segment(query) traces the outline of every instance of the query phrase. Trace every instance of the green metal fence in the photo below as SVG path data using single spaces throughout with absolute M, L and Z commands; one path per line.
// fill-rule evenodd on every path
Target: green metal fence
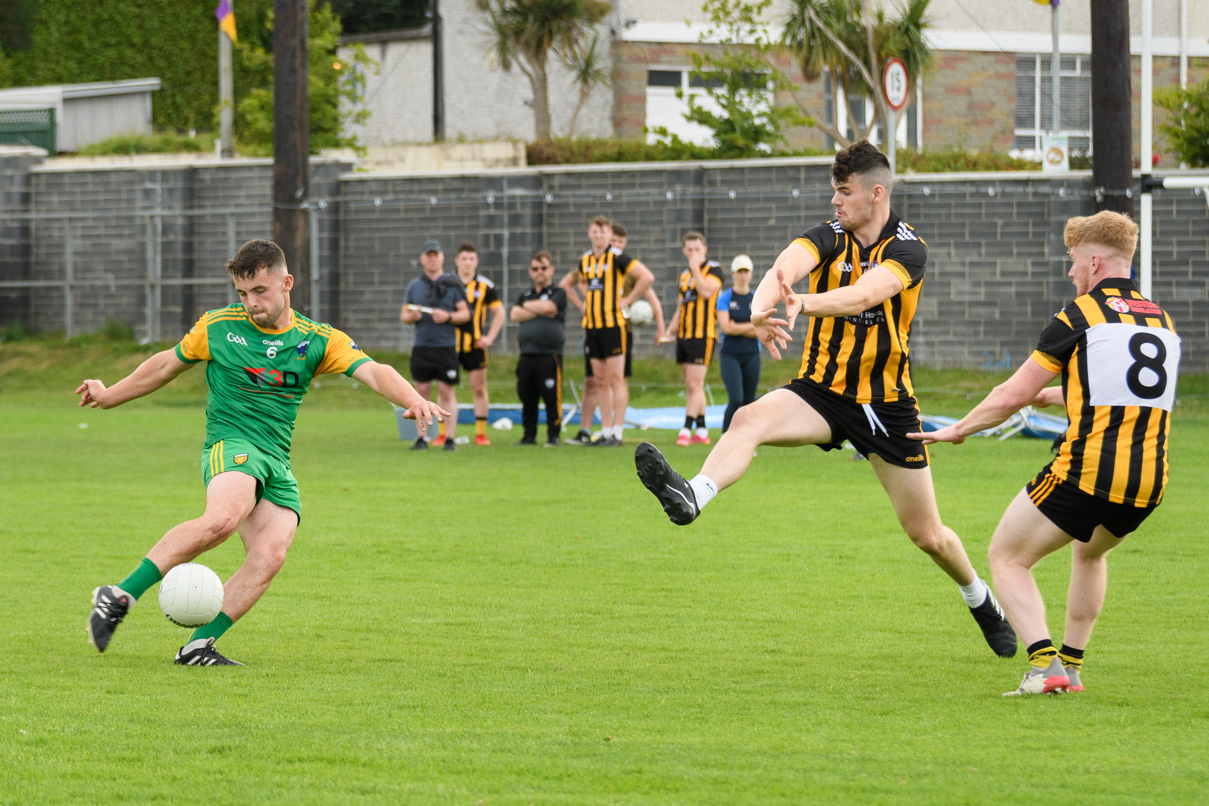
M 40 109 L 0 110 L 0 144 L 30 145 L 46 149 L 51 157 L 55 155 L 56 129 L 54 108 L 38 108 Z

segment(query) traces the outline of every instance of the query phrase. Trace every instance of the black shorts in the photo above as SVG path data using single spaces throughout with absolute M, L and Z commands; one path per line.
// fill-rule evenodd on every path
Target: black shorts
M 410 371 L 413 383 L 426 383 L 434 380 L 453 385 L 459 382 L 458 358 L 455 347 L 428 347 L 418 346 L 413 348 L 410 360 Z
M 675 351 L 677 364 L 692 364 L 710 366 L 716 342 L 712 339 L 699 338 L 677 338 Z
M 632 377 L 632 363 L 633 349 L 632 332 L 627 326 L 627 334 L 624 373 L 624 377 L 628 378 Z M 593 377 L 593 372 L 586 342 L 584 348 L 585 372 L 585 378 L 589 378 Z
M 487 351 L 481 348 L 476 348 L 468 352 L 461 352 L 457 354 L 458 361 L 462 369 L 469 371 L 487 368 L 488 364 Z
M 623 355 L 626 351 L 627 335 L 623 327 L 614 327 L 612 328 L 593 328 L 585 331 L 585 354 L 590 358 L 605 359 L 615 356 Z
M 876 454 L 888 463 L 905 468 L 920 469 L 928 466 L 928 451 L 919 441 L 907 438 L 906 433 L 923 431 L 915 398 L 887 403 L 859 404 L 806 379 L 797 378 L 784 388 L 794 392 L 824 418 L 831 430 L 832 442 L 818 445 L 823 451 L 840 449 L 844 440 L 848 440 L 862 455 Z
M 1129 504 L 1115 503 L 1080 490 L 1077 485 L 1061 480 L 1051 472 L 1051 466 L 1047 465 L 1025 488 L 1032 502 L 1043 515 L 1064 532 L 1080 542 L 1089 542 L 1097 526 L 1102 526 L 1115 537 L 1124 538 L 1134 531 L 1153 512 L 1157 505 L 1138 507 Z

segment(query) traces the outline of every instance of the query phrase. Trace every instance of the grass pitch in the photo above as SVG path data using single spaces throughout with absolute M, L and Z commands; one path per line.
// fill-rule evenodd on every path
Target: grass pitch
M 1209 407 L 1193 393 L 1174 415 L 1171 483 L 1163 506 L 1112 556 L 1108 602 L 1088 653 L 1085 694 L 1005 700 L 1026 666 L 992 656 L 952 584 L 902 535 L 868 465 L 814 449 L 761 449 L 749 474 L 688 528 L 672 526 L 634 476 L 631 450 L 513 448 L 520 432 L 492 433 L 493 447 L 410 454 L 397 438 L 388 405 L 343 381 L 326 385 L 304 402 L 295 435 L 294 468 L 303 492 L 303 521 L 287 564 L 264 599 L 219 644 L 246 669 L 184 669 L 170 663 L 188 632 L 166 622 L 151 590 L 99 656 L 83 632 L 92 587 L 122 578 L 167 528 L 200 512 L 203 400 L 198 369 L 149 399 L 107 412 L 76 409 L 70 390 L 86 375 L 116 381 L 139 357 L 84 351 L 0 356 L 0 413 L 5 451 L 0 468 L 0 576 L 7 594 L 0 629 L 0 803 L 894 803 L 1036 803 L 1039 796 L 1094 803 L 1201 803 L 1209 783 L 1209 637 L 1204 627 L 1205 509 Z M 974 441 L 931 450 L 941 511 L 985 576 L 987 541 L 1006 503 L 1050 456 L 1042 440 Z M 971 405 L 962 388 L 986 390 L 994 377 L 922 373 L 916 386 L 956 389 L 920 398 L 928 412 L 959 415 Z M 1056 638 L 1060 638 L 1068 555 L 1058 554 L 1038 568 Z M 647 432 L 684 473 L 697 471 L 707 449 L 673 447 L 674 432 Z M 226 578 L 243 558 L 235 539 L 200 559 Z

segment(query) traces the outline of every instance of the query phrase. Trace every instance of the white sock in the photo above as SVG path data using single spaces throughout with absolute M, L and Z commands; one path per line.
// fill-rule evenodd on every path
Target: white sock
M 691 431 L 687 428 L 683 428 L 679 430 L 678 436 L 688 437 L 691 436 Z
M 623 430 L 624 426 L 613 426 L 613 437 L 619 440 L 623 440 Z
M 704 438 L 709 436 L 709 432 L 707 428 L 700 427 L 696 429 L 696 435 L 700 438 Z
M 701 510 L 716 496 L 718 491 L 717 484 L 711 479 L 702 474 L 699 474 L 688 482 L 693 492 L 699 510 Z
M 974 579 L 969 585 L 959 586 L 962 596 L 967 606 L 973 608 L 982 604 L 986 601 L 989 589 L 985 582 L 976 575 Z

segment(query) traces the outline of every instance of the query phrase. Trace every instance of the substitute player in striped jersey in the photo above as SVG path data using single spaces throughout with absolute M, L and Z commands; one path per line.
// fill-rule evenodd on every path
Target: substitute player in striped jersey
M 576 269 L 568 273 L 559 284 L 565 291 L 570 302 L 583 312 L 582 324 L 587 354 L 597 383 L 602 422 L 602 436 L 595 444 L 602 446 L 618 446 L 622 444 L 625 411 L 628 405 L 629 391 L 624 372 L 627 339 L 630 335 L 625 326 L 624 312 L 632 302 L 644 296 L 655 278 L 643 263 L 610 245 L 612 230 L 610 219 L 598 215 L 590 221 L 587 232 L 592 248 L 583 254 Z M 630 292 L 622 291 L 629 275 L 636 277 Z M 579 290 L 582 282 L 584 291 L 582 299 Z
M 206 361 L 206 436 L 201 463 L 207 498 L 203 515 L 170 529 L 125 580 L 96 588 L 87 628 L 91 643 L 102 653 L 133 603 L 173 568 L 220 544 L 238 530 L 245 547 L 245 562 L 224 584 L 223 610 L 212 622 L 196 629 L 174 660 L 183 665 L 242 665 L 219 654 L 213 643 L 258 601 L 283 563 L 300 521 L 300 497 L 290 466 L 291 437 L 299 405 L 314 376 L 327 373 L 347 374 L 407 411 L 405 415 L 426 425 L 448 413 L 425 399 L 390 366 L 372 361 L 347 335 L 329 325 L 311 321 L 291 310 L 289 296 L 293 282 L 280 247 L 267 240 L 253 240 L 243 245 L 226 265 L 242 303 L 205 313 L 176 347 L 156 354 L 110 388 L 97 379 L 86 379 L 77 390 L 83 406 L 111 408 L 156 391 L 196 364 Z
M 839 151 L 831 168 L 835 220 L 810 229 L 783 250 L 754 293 L 751 320 L 758 338 L 779 361 L 799 314 L 807 314 L 806 339 L 799 378 L 735 412 L 731 425 L 710 453 L 700 473 L 689 482 L 674 471 L 656 448 L 644 442 L 634 454 L 638 475 L 676 524 L 689 524 L 718 492 L 735 483 L 746 472 L 759 445 L 797 446 L 816 445 L 825 450 L 839 449 L 847 439 L 869 460 L 907 536 L 955 581 L 991 649 L 1006 658 L 1016 653 L 1016 636 L 987 585 L 978 577 L 957 534 L 942 522 L 937 507 L 926 450 L 906 434 L 922 429 L 909 375 L 907 339 L 924 275 L 928 248 L 889 206 L 893 175 L 886 157 L 865 140 Z M 791 286 L 808 277 L 810 293 L 798 295 Z M 786 319 L 773 318 L 779 300 L 785 303 Z
M 1055 459 L 1021 490 L 1006 510 L 994 534 L 989 552 L 993 581 L 1007 613 L 1028 650 L 1030 666 L 1014 695 L 1083 690 L 1081 674 L 1084 653 L 1106 592 L 1106 554 L 1135 530 L 1161 501 L 1168 474 L 1167 442 L 1182 344 L 1167 313 L 1141 295 L 1129 277 L 1139 228 L 1127 216 L 1107 210 L 1093 216 L 1070 218 L 1064 231 L 1077 298 L 1050 320 L 1029 360 L 958 423 L 937 431 L 911 435 L 925 443 L 943 442 L 962 443 L 968 435 L 1001 423 L 1025 405 L 1064 404 L 1070 422 Z M 1044 603 L 1029 570 L 1042 558 L 1069 544 L 1073 549 L 1063 645 L 1055 649 L 1047 629 Z M 1061 387 L 1045 388 L 1060 373 Z
M 676 339 L 676 361 L 681 367 L 686 386 L 686 414 L 684 426 L 678 434 L 677 445 L 710 444 L 710 436 L 705 424 L 706 399 L 704 389 L 705 377 L 711 362 L 717 338 L 716 300 L 725 278 L 720 264 L 707 258 L 707 244 L 703 233 L 691 231 L 682 238 L 682 250 L 689 266 L 678 278 L 678 306 L 664 335 L 665 340 Z
M 457 353 L 460 366 L 468 372 L 473 397 L 475 424 L 475 444 L 482 446 L 491 445 L 486 430 L 489 407 L 487 380 L 488 360 L 487 349 L 491 347 L 501 331 L 504 320 L 504 309 L 493 282 L 478 273 L 479 257 L 476 247 L 470 243 L 463 243 L 459 248 L 455 261 L 457 274 L 465 289 L 470 315 L 470 321 L 457 326 Z M 438 440 L 443 436 L 443 429 L 439 429 Z M 489 312 L 491 316 L 490 326 L 486 321 Z

